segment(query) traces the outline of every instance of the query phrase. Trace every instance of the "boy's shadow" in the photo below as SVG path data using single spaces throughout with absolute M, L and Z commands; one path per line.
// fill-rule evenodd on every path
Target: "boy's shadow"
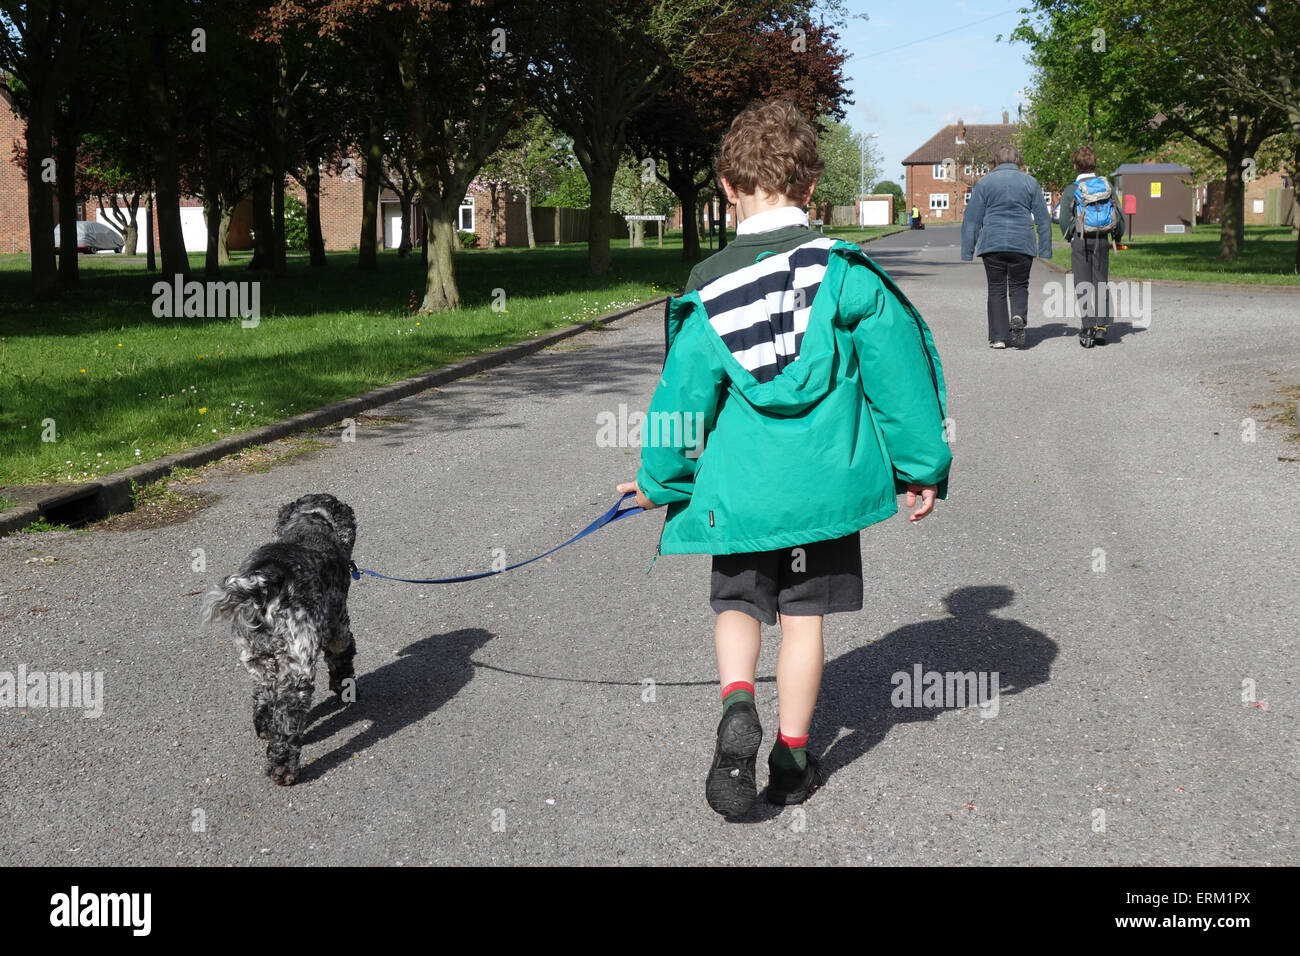
M 403 648 L 391 662 L 357 677 L 355 703 L 347 704 L 331 693 L 315 705 L 308 719 L 308 730 L 304 735 L 304 747 L 330 739 L 356 722 L 367 720 L 371 723 L 361 732 L 303 766 L 298 782 L 303 783 L 316 779 L 378 742 L 421 720 L 451 699 L 474 675 L 471 655 L 494 636 L 480 628 L 470 628 L 424 638 Z M 365 649 L 361 646 L 358 655 L 364 659 Z
M 910 688 L 917 663 L 923 672 L 983 672 L 989 674 L 987 688 L 992 691 L 992 672 L 998 673 L 997 697 L 1011 696 L 1048 681 L 1058 646 L 1041 632 L 1015 620 L 994 616 L 989 612 L 1010 604 L 1015 593 L 1006 586 L 963 587 L 951 593 L 944 602 L 952 617 L 905 626 L 864 647 L 857 648 L 832 661 L 825 670 L 814 726 L 816 738 L 833 738 L 844 728 L 849 732 L 828 747 L 821 758 L 824 772 L 829 776 L 852 763 L 881 741 L 895 723 L 930 720 L 955 707 L 919 706 L 914 697 L 912 706 L 894 706 L 894 698 L 903 699 L 895 674 L 904 674 Z M 986 712 L 996 716 L 997 704 L 992 702 Z M 966 707 L 979 709 L 975 701 L 968 701 Z

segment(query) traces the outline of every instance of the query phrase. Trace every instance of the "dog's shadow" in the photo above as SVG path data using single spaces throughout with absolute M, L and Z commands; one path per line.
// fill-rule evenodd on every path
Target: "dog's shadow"
M 297 781 L 303 784 L 318 778 L 375 744 L 420 721 L 449 701 L 472 679 L 475 669 L 469 658 L 494 636 L 481 628 L 469 628 L 423 638 L 400 650 L 395 660 L 357 677 L 355 703 L 344 703 L 333 693 L 317 703 L 309 716 L 303 747 L 333 738 L 358 721 L 369 721 L 369 727 L 304 766 Z M 363 646 L 357 658 L 362 659 Z
M 925 672 L 985 672 L 998 674 L 997 698 L 1011 696 L 1048 681 L 1058 646 L 1043 633 L 1017 620 L 993 615 L 991 611 L 1011 604 L 1015 591 L 1004 585 L 961 587 L 948 595 L 944 602 L 952 616 L 904 626 L 832 660 L 825 668 L 809 749 L 819 753 L 823 772 L 829 779 L 881 742 L 895 724 L 933 719 L 958 707 L 942 706 L 893 706 L 900 673 L 911 682 L 916 664 Z M 757 823 L 779 815 L 783 808 L 760 803 L 742 822 Z M 990 708 L 984 711 L 994 717 L 1000 711 Z M 974 700 L 966 708 L 979 710 Z M 933 772 L 945 772 L 938 765 Z

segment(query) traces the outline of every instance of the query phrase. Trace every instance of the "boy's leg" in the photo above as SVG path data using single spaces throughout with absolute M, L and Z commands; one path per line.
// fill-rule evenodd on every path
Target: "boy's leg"
M 752 616 L 739 610 L 723 610 L 718 615 L 715 626 L 715 644 L 720 684 L 724 689 L 738 681 L 754 685 L 761 644 L 761 623 Z
M 718 727 L 714 756 L 706 780 L 706 800 L 715 811 L 733 819 L 747 813 L 757 798 L 755 762 L 762 738 L 762 730 L 752 694 L 761 642 L 761 622 L 776 623 L 776 552 L 758 553 L 714 556 L 710 604 L 718 615 L 715 626 L 715 647 L 724 698 L 724 712 Z
M 779 729 L 782 736 L 792 738 L 806 737 L 809 732 L 821 681 L 824 663 L 823 620 L 822 615 L 798 616 L 780 614 L 782 641 L 777 664 L 777 680 Z

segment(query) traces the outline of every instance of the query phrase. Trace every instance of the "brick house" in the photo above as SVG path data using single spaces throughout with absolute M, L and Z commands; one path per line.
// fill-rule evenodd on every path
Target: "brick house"
M 1245 184 L 1244 221 L 1245 225 L 1276 225 L 1288 223 L 1295 200 L 1295 189 L 1293 178 L 1284 171 L 1277 171 L 1259 177 Z M 1222 179 L 1218 179 L 1196 186 L 1198 221 L 1205 223 L 1220 223 L 1222 218 L 1224 183 Z
M 1008 113 L 1004 110 L 1001 124 L 965 124 L 962 120 L 946 126 L 903 160 L 905 172 L 905 210 L 909 216 L 914 206 L 919 208 L 922 221 L 926 223 L 961 223 L 974 183 L 994 167 L 993 152 L 997 146 L 1012 142 L 1017 128 L 1009 119 Z M 1044 198 L 1050 210 L 1059 197 L 1059 193 L 1044 189 Z
M 30 253 L 25 173 L 12 162 L 13 146 L 25 142 L 25 122 L 17 113 L 7 92 L 0 86 L 0 253 Z M 320 215 L 325 248 L 330 251 L 347 251 L 358 247 L 362 214 L 364 183 L 354 163 L 340 173 L 324 171 L 321 178 Z M 500 190 L 496 201 L 497 245 L 527 246 L 527 235 L 522 194 L 513 189 Z M 491 196 L 489 190 L 475 180 L 458 212 L 458 228 L 478 234 L 478 246 L 486 249 L 491 231 Z M 400 200 L 393 191 L 381 189 L 377 233 L 382 248 L 396 248 L 400 241 Z M 182 225 L 187 251 L 202 251 L 206 246 L 206 225 L 200 198 L 183 196 L 180 204 Z M 231 250 L 251 249 L 252 202 L 248 197 L 235 208 L 228 237 Z M 100 220 L 116 228 L 116 224 L 100 214 L 96 201 L 78 205 L 78 219 Z M 423 229 L 422 214 L 417 201 L 412 210 L 412 240 L 418 247 Z M 145 251 L 145 212 L 143 199 L 137 218 L 140 229 L 138 252 Z M 290 178 L 285 191 L 305 202 L 303 189 Z

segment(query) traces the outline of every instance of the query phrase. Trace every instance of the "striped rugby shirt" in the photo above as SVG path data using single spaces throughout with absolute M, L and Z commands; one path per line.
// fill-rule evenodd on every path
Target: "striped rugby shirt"
M 712 326 L 734 356 L 760 383 L 770 381 L 797 358 L 811 307 L 827 267 L 833 240 L 807 227 L 807 214 L 797 207 L 782 207 L 760 213 L 740 222 L 735 239 L 726 248 L 697 265 L 690 274 L 685 292 L 698 291 Z

